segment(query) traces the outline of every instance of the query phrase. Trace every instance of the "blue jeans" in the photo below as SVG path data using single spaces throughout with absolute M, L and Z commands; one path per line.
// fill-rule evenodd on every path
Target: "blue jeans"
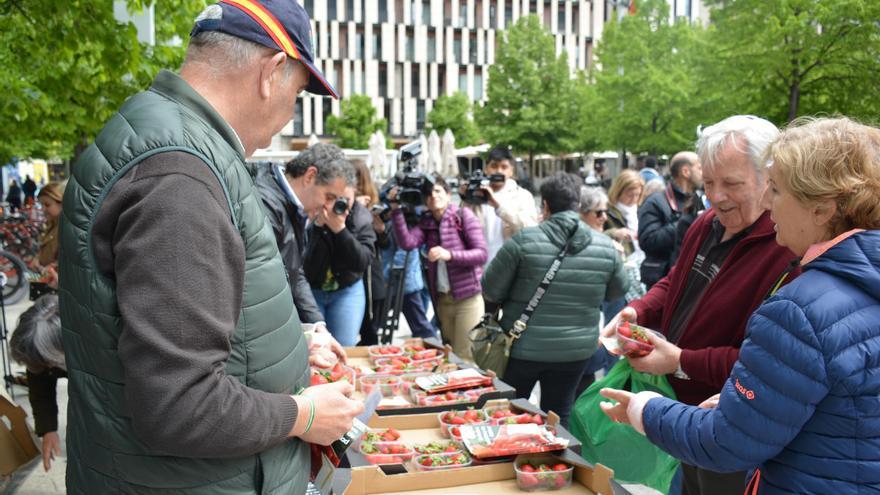
M 366 296 L 363 281 L 358 281 L 348 287 L 334 291 L 326 291 L 311 289 L 319 309 L 324 316 L 328 329 L 333 336 L 342 346 L 348 347 L 357 345 L 360 334 L 360 328 L 366 309 Z

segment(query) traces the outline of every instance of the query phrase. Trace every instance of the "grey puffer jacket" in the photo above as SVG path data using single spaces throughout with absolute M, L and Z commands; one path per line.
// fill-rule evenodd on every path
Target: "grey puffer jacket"
M 513 358 L 542 362 L 569 362 L 588 359 L 595 352 L 598 342 L 598 328 L 601 302 L 622 297 L 629 286 L 621 258 L 607 236 L 593 231 L 580 221 L 576 211 L 557 212 L 539 226 L 523 229 L 506 242 L 487 268 L 482 280 L 483 294 L 486 300 L 502 304 L 503 314 L 500 323 L 508 331 L 520 316 L 554 259 L 565 244 L 570 234 L 574 236 L 562 265 L 530 320 L 527 330 L 514 344 L 511 353 Z

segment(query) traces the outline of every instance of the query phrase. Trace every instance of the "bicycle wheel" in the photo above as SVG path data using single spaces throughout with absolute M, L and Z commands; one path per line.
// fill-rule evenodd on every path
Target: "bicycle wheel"
M 6 276 L 7 280 L 6 285 L 2 287 L 2 293 L 5 304 L 15 304 L 25 297 L 28 293 L 28 287 L 27 270 L 23 261 L 18 257 L 13 254 L 6 251 L 0 251 L 0 273 Z

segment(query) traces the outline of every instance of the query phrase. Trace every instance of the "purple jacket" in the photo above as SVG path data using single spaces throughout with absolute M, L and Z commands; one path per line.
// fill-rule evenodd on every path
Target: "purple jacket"
M 450 251 L 452 259 L 446 263 L 452 296 L 457 301 L 482 293 L 480 279 L 482 275 L 483 267 L 487 260 L 487 248 L 480 222 L 468 208 L 460 209 L 451 203 L 444 213 L 439 225 L 431 214 L 425 214 L 417 225 L 410 229 L 406 224 L 402 209 L 393 210 L 391 217 L 397 242 L 400 247 L 406 250 L 416 249 L 424 245 L 429 249 L 438 245 Z M 436 301 L 437 263 L 432 261 L 429 265 L 428 276 L 429 288 Z

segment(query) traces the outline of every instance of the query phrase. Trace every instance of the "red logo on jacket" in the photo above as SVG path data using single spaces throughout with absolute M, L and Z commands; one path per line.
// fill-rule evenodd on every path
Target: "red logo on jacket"
M 746 388 L 740 383 L 738 377 L 735 381 L 735 388 L 749 400 L 754 400 L 755 396 L 754 391 Z

